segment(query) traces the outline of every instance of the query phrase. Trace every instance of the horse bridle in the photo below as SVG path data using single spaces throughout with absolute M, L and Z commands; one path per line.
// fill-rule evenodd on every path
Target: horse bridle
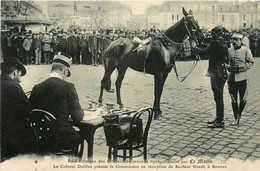
M 188 73 L 188 74 L 180 79 L 180 78 L 178 74 L 177 69 L 175 64 L 172 64 L 172 66 L 174 70 L 178 81 L 181 82 L 182 82 L 189 76 L 196 66 L 199 60 L 201 60 L 200 56 L 197 54 L 195 54 L 197 60 L 194 61 L 189 72 Z M 186 23 L 188 22 L 184 21 L 184 25 L 189 36 L 190 37 L 193 39 L 191 40 L 195 40 L 196 45 L 198 45 L 198 41 L 196 35 L 194 36 L 191 34 Z M 180 43 L 172 41 L 169 37 L 164 34 L 163 35 L 169 42 L 173 44 L 180 45 L 181 43 L 181 46 L 183 42 Z

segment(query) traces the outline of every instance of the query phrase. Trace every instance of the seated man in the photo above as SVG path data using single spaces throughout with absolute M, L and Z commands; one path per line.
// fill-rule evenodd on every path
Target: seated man
M 26 70 L 20 61 L 16 58 L 11 57 L 5 59 L 1 66 L 2 73 L 1 78 L 1 161 L 19 154 L 31 152 L 35 151 L 35 139 L 33 131 L 27 119 L 29 114 L 28 101 L 27 97 L 24 92 L 21 86 L 19 85 L 20 81 L 20 77 L 26 75 Z
M 58 55 L 55 55 L 53 61 L 50 77 L 46 80 L 39 84 L 34 86 L 31 95 L 29 99 L 29 104 L 30 110 L 35 109 L 39 109 L 44 110 L 49 112 L 55 116 L 57 120 L 58 136 L 60 145 L 58 150 L 67 150 L 71 149 L 79 144 L 82 140 L 81 136 L 73 129 L 69 119 L 70 115 L 74 122 L 80 122 L 83 118 L 84 113 L 79 102 L 78 96 L 75 88 L 73 84 L 65 81 L 66 77 L 69 77 L 71 74 L 69 69 L 72 63 L 72 59 L 66 54 L 63 54 L 59 52 Z

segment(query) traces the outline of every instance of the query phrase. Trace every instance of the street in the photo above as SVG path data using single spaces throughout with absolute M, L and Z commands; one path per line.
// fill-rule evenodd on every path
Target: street
M 163 112 L 163 119 L 159 121 L 155 120 L 152 123 L 149 134 L 148 143 L 148 159 L 173 160 L 190 156 L 209 158 L 216 158 L 224 161 L 231 158 L 235 158 L 245 160 L 254 160 L 260 158 L 260 114 L 260 82 L 259 78 L 260 72 L 260 58 L 254 58 L 255 62 L 253 67 L 249 72 L 249 90 L 248 101 L 239 126 L 232 127 L 230 125 L 233 120 L 233 113 L 231 107 L 231 102 L 226 83 L 224 92 L 225 114 L 225 129 L 220 128 L 214 129 L 207 128 L 207 121 L 215 118 L 215 104 L 210 86 L 210 79 L 205 76 L 207 69 L 208 61 L 200 61 L 192 72 L 184 82 L 178 82 L 175 75 L 174 70 L 170 73 L 166 81 L 161 99 L 161 109 Z M 122 84 L 121 93 L 122 101 L 126 109 L 138 109 L 144 107 L 152 107 L 154 98 L 153 93 L 154 86 L 153 76 L 128 69 Z M 88 106 L 89 101 L 97 101 L 100 89 L 100 82 L 103 76 L 104 69 L 101 65 L 97 67 L 93 67 L 85 65 L 73 65 L 71 69 L 72 76 L 67 80 L 74 83 L 78 93 L 80 102 L 83 108 Z M 39 83 L 49 77 L 51 65 L 32 65 L 27 67 L 27 74 L 22 79 L 21 84 L 25 92 L 30 91 L 35 84 Z M 103 128 L 99 128 L 95 134 L 94 159 L 102 158 L 106 159 L 108 149 L 105 138 Z M 177 62 L 177 69 L 180 76 L 184 76 L 189 72 L 192 62 Z M 116 94 L 104 92 L 103 103 L 110 102 L 116 103 Z M 117 72 L 116 70 L 111 77 L 112 86 L 115 90 L 115 83 Z

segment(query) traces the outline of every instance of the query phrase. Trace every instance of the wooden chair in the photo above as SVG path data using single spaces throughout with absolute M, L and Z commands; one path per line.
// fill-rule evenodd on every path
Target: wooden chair
M 116 128 L 112 125 L 106 127 L 106 124 L 104 127 L 105 135 L 106 133 L 107 146 L 109 146 L 108 153 L 108 160 L 111 161 L 112 154 L 113 156 L 113 160 L 116 161 L 118 157 L 123 158 L 124 162 L 127 158 L 129 158 L 130 162 L 133 158 L 138 157 L 143 155 L 146 162 L 147 158 L 147 142 L 148 134 L 152 119 L 153 115 L 153 111 L 152 108 L 146 108 L 140 110 L 133 114 L 131 118 L 130 125 L 129 124 L 130 130 L 130 131 L 126 139 L 122 140 L 122 139 L 118 140 L 118 139 L 114 137 L 113 132 L 115 133 L 116 129 L 118 129 L 118 125 Z M 123 150 L 123 155 L 119 155 L 118 152 L 119 150 Z M 137 153 L 139 154 L 133 155 L 133 151 L 139 152 Z M 109 135 L 109 129 L 113 131 Z M 129 155 L 127 155 L 127 151 L 129 151 Z
M 55 116 L 48 112 L 44 110 L 38 109 L 34 109 L 30 112 L 29 121 L 31 126 L 34 130 L 35 135 L 37 144 L 37 150 L 39 154 L 48 154 L 67 155 L 73 154 L 81 158 L 83 153 L 84 146 L 84 142 L 82 139 L 82 143 L 80 145 L 80 151 L 79 149 L 79 145 L 77 146 L 72 149 L 67 150 L 59 149 L 59 140 L 57 132 L 57 121 Z

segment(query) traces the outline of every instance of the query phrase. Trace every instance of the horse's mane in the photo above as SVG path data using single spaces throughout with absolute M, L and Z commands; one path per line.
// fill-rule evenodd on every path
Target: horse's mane
M 184 17 L 168 29 L 165 31 L 165 35 L 170 39 L 175 42 L 180 42 L 178 43 L 182 42 L 183 35 L 184 35 L 187 33 L 183 31 L 187 31 L 186 30 L 184 23 Z

